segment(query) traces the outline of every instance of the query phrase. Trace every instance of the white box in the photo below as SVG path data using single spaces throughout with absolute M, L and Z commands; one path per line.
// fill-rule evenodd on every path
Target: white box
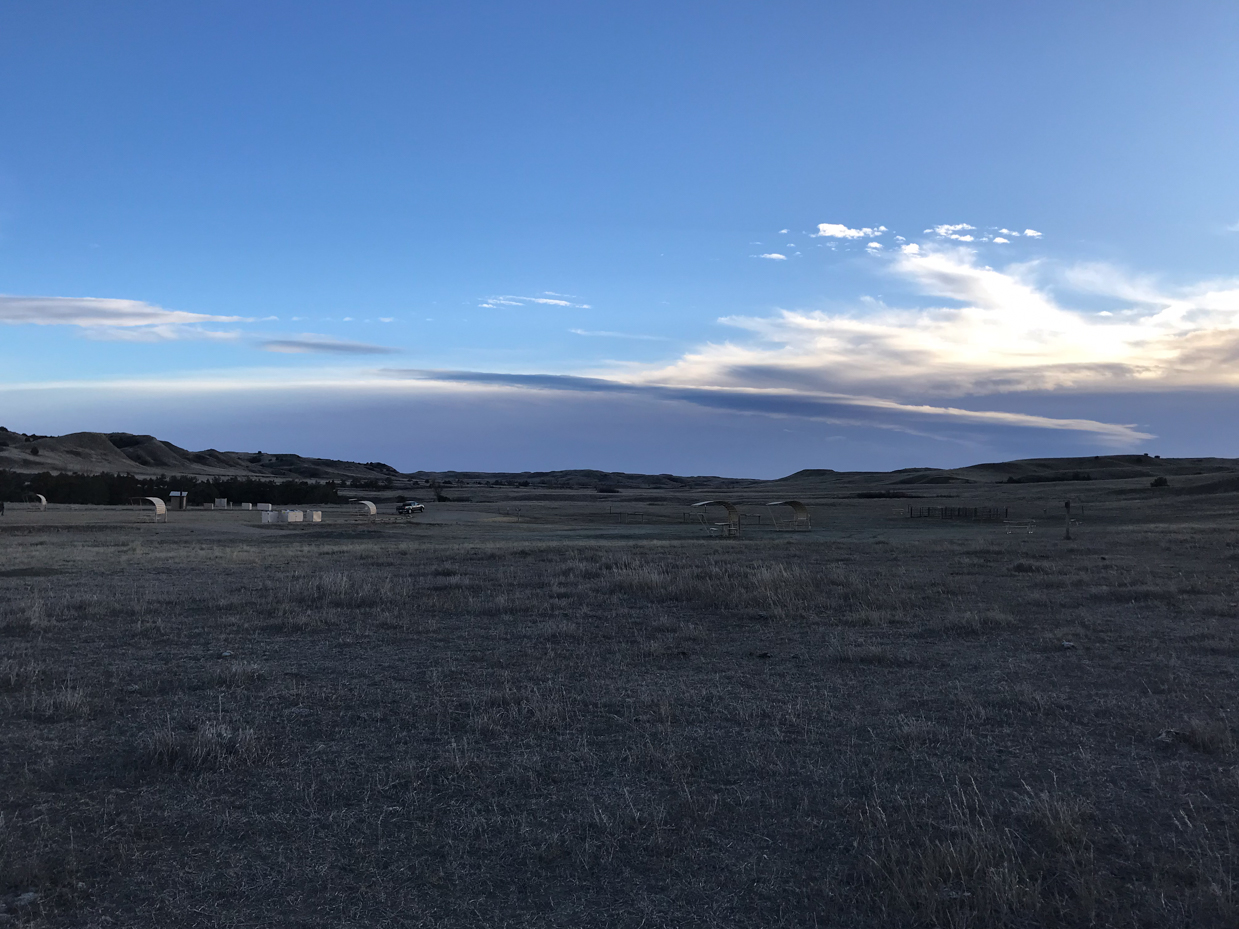
M 310 511 L 310 521 L 318 523 L 322 522 L 322 511 Z
M 252 510 L 253 506 L 251 503 L 246 502 L 239 505 L 242 510 Z
M 272 505 L 268 503 L 257 503 L 257 509 L 261 511 L 268 512 L 272 512 Z

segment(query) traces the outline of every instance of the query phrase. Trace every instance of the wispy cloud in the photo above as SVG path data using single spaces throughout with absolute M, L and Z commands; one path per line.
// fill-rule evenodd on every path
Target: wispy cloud
M 292 354 L 321 353 L 353 355 L 397 354 L 401 349 L 337 339 L 329 336 L 313 334 L 303 334 L 294 338 L 266 340 L 258 343 L 258 347 L 269 352 Z
M 612 331 L 590 331 L 574 328 L 568 331 L 581 336 L 592 337 L 600 337 L 639 340 L 660 341 L 668 341 L 667 337 L 618 332 Z
M 189 341 L 196 340 L 222 342 L 234 342 L 240 339 L 242 333 L 238 330 L 221 330 L 207 329 L 200 326 L 166 324 L 164 325 L 120 327 L 116 326 L 97 326 L 81 327 L 81 333 L 84 337 L 96 341 L 143 343 L 156 343 L 174 341 Z
M 192 339 L 231 340 L 237 338 L 237 332 L 222 332 L 202 327 L 207 323 L 250 321 L 244 317 L 194 313 L 167 309 L 140 301 L 114 298 L 22 296 L 0 295 L 0 322 L 12 325 L 61 325 L 78 327 L 90 338 L 102 340 L 152 342 Z
M 591 309 L 591 305 L 572 302 L 557 295 L 531 297 L 511 295 L 490 296 L 479 306 L 491 308 L 506 306 L 515 307 L 536 304 L 569 308 Z

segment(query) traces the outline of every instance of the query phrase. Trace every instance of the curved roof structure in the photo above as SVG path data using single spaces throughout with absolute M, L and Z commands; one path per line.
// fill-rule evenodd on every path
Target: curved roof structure
M 793 500 L 786 500 L 767 503 L 766 506 L 789 506 L 793 512 L 792 520 L 784 521 L 782 528 L 803 529 L 811 529 L 810 514 L 806 505 L 799 501 Z M 775 522 L 775 528 L 781 528 L 777 518 Z
M 377 507 L 372 501 L 360 500 L 362 501 L 357 501 L 361 507 L 365 510 L 366 515 L 377 515 Z
M 729 521 L 739 524 L 739 511 L 733 504 L 728 501 L 716 500 L 709 500 L 690 505 L 696 507 L 703 507 L 715 505 L 723 507 L 727 512 Z
M 151 496 L 146 496 L 142 497 L 130 497 L 130 503 L 142 506 L 149 504 L 153 506 L 154 510 L 153 517 L 156 522 L 162 517 L 166 522 L 167 516 L 167 507 L 165 501 L 160 498 Z
M 717 523 L 712 526 L 707 526 L 707 530 L 729 537 L 740 537 L 740 514 L 735 505 L 728 501 L 716 500 L 708 500 L 690 505 L 696 507 L 722 506 L 728 515 L 725 522 Z

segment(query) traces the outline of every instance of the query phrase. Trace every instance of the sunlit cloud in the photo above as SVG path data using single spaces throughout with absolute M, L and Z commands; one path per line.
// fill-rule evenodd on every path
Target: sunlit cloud
M 873 238 L 881 235 L 887 231 L 886 226 L 854 228 L 850 228 L 842 224 L 822 223 L 817 226 L 818 231 L 810 235 L 814 237 L 824 237 L 845 239 L 868 238 Z
M 787 260 L 787 256 L 779 253 L 765 253 L 758 256 L 759 258 L 781 261 Z
M 912 243 L 886 259 L 891 272 L 927 299 L 947 302 L 905 310 L 878 304 L 854 313 L 785 310 L 771 317 L 731 316 L 720 321 L 750 333 L 748 343 L 707 344 L 671 365 L 642 375 L 649 382 L 697 386 L 786 388 L 843 391 L 895 398 L 956 398 L 1038 390 L 1110 391 L 1239 386 L 1239 281 L 1214 281 L 1187 288 L 1165 289 L 1148 278 L 1134 277 L 1106 265 L 1084 265 L 1057 271 L 1033 263 L 1000 270 L 978 264 L 975 251 L 960 247 L 924 247 Z M 1085 294 L 1100 295 L 1122 304 L 1109 317 L 1063 304 L 1036 280 L 1038 273 Z
M 942 224 L 925 230 L 926 233 L 933 233 L 940 237 L 963 242 L 970 242 L 974 241 L 974 237 L 966 232 L 968 230 L 975 230 L 976 227 L 966 223 L 959 223 L 957 224 Z

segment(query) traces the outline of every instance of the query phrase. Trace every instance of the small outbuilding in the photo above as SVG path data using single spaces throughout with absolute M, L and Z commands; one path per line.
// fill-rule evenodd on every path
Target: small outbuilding
M 363 509 L 363 515 L 368 515 L 373 516 L 377 515 L 377 506 L 372 501 L 362 500 L 357 502 Z

